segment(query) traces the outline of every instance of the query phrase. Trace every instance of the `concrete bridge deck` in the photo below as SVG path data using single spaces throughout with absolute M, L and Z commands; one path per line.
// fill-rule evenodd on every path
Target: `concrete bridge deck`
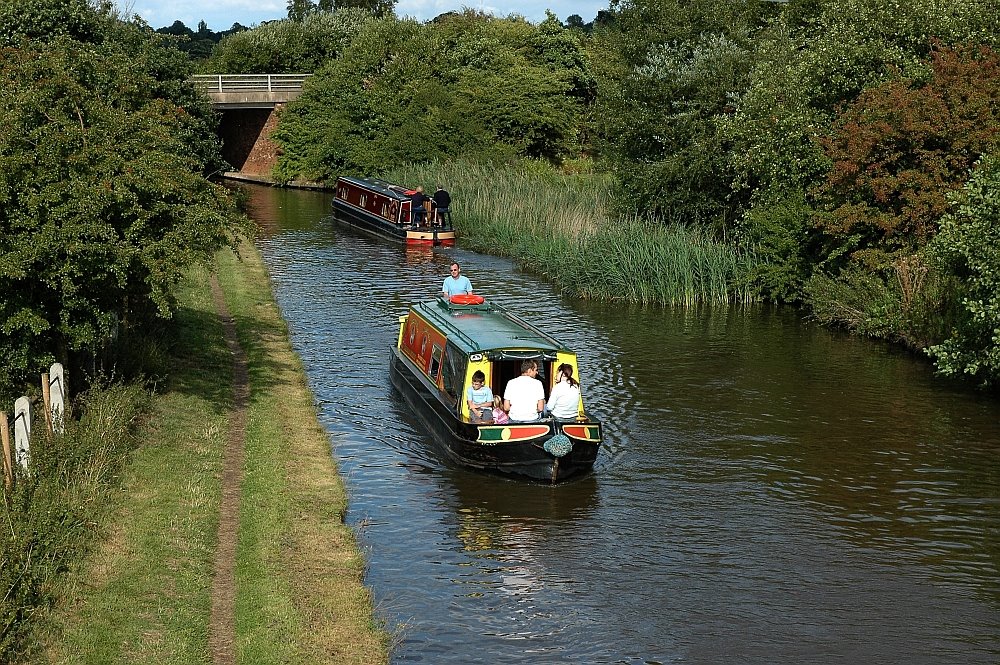
M 192 76 L 190 80 L 196 88 L 206 93 L 212 101 L 214 107 L 218 109 L 246 109 L 263 108 L 272 109 L 277 105 L 291 101 L 301 94 L 304 81 L 311 75 L 308 74 L 205 74 Z

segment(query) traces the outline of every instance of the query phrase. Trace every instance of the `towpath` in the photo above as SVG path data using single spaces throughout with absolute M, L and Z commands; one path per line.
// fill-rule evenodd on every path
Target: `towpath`
M 249 389 L 249 374 L 247 357 L 237 338 L 235 323 L 226 305 L 223 292 L 217 276 L 213 274 L 210 282 L 216 310 L 223 324 L 225 340 L 233 359 L 232 389 L 233 393 L 233 404 L 229 419 L 228 435 L 223 453 L 222 490 L 216 556 L 213 575 L 209 640 L 212 662 L 219 665 L 235 664 L 235 567 L 239 528 L 240 499 Z

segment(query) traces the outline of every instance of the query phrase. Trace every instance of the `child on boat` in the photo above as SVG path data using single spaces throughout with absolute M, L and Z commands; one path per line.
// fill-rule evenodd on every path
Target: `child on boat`
M 478 370 L 471 377 L 472 384 L 467 390 L 467 401 L 471 419 L 475 422 L 489 421 L 492 417 L 492 410 L 494 402 L 494 396 L 490 387 L 485 385 L 485 375 L 482 371 Z
M 510 422 L 507 414 L 503 409 L 503 400 L 498 396 L 494 396 L 492 416 L 494 424 L 506 424 Z

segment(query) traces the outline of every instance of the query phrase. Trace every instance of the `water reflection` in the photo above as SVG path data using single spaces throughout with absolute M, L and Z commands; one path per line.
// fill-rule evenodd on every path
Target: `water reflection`
M 368 551 L 368 577 L 381 611 L 402 636 L 394 663 L 700 663 L 843 662 L 994 663 L 1000 661 L 1000 426 L 1000 406 L 992 399 L 934 381 L 925 364 L 899 351 L 804 324 L 792 310 L 774 308 L 656 309 L 564 300 L 543 282 L 500 259 L 453 250 L 408 250 L 323 222 L 330 201 L 322 195 L 253 188 L 252 195 L 264 234 L 260 242 L 294 346 L 301 356 L 351 495 L 349 518 Z M 435 295 L 452 259 L 460 261 L 477 290 L 541 325 L 579 351 L 587 405 L 605 422 L 607 439 L 592 477 L 552 489 L 451 468 L 387 382 L 388 352 L 408 303 Z

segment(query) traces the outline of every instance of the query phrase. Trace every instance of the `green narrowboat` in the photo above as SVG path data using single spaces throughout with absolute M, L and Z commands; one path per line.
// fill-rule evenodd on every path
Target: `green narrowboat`
M 465 396 L 474 373 L 482 371 L 494 395 L 503 396 L 507 382 L 520 375 L 523 360 L 536 360 L 546 399 L 553 388 L 557 367 L 565 362 L 574 368 L 574 376 L 579 377 L 576 354 L 564 344 L 495 303 L 468 296 L 447 300 L 443 298 L 414 304 L 401 319 L 397 343 L 392 352 L 390 374 L 392 383 L 451 460 L 467 467 L 554 483 L 591 471 L 602 441 L 602 424 L 585 411 L 582 394 L 576 419 L 558 420 L 547 416 L 531 422 L 477 422 L 471 417 Z

